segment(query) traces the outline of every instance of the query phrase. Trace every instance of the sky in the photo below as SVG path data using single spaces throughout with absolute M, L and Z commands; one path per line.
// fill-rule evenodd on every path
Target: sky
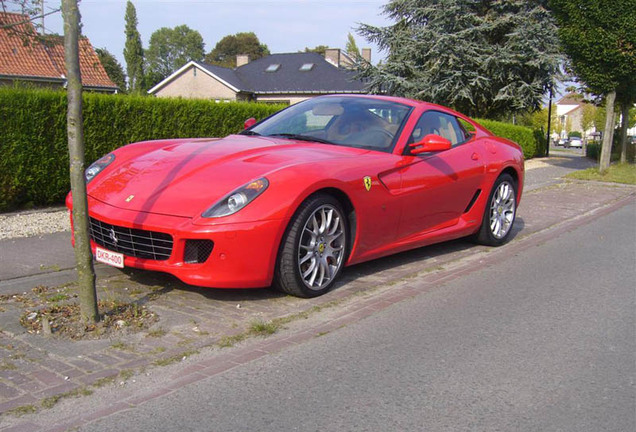
M 372 62 L 375 63 L 383 57 L 374 46 L 355 33 L 355 28 L 361 23 L 382 26 L 392 24 L 387 18 L 381 14 L 381 7 L 388 0 L 170 0 L 132 0 L 137 12 L 138 26 L 144 48 L 147 48 L 152 33 L 162 27 L 172 28 L 184 24 L 202 34 L 206 53 L 212 50 L 217 42 L 226 35 L 252 31 L 274 53 L 296 52 L 319 45 L 327 45 L 334 48 L 345 48 L 348 33 L 353 33 L 359 48 L 372 47 Z M 88 37 L 95 48 L 105 48 L 114 55 L 125 69 L 123 54 L 125 39 L 124 31 L 126 0 L 80 0 L 80 9 L 83 34 Z M 61 12 L 44 18 L 47 32 L 63 34 L 63 26 Z M 60 0 L 45 0 L 45 11 L 60 8 Z

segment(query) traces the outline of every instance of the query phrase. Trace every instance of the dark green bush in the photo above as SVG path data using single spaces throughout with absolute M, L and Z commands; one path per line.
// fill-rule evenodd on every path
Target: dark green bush
M 601 142 L 591 142 L 586 145 L 586 157 L 598 161 L 600 158 L 601 146 Z M 612 162 L 616 162 L 620 160 L 621 146 L 619 142 L 618 133 L 615 133 L 611 152 L 610 161 Z M 627 152 L 626 157 L 628 163 L 634 163 L 636 160 L 636 145 L 628 142 L 627 147 Z
M 568 137 L 571 138 L 573 137 L 578 138 L 582 138 L 582 136 L 581 132 L 576 131 L 572 131 L 568 133 Z
M 59 91 L 7 88 L 0 89 L 0 210 L 23 207 L 61 203 L 70 187 L 69 180 L 69 164 L 66 131 L 66 93 Z M 83 99 L 84 127 L 87 165 L 112 150 L 132 142 L 151 139 L 190 137 L 221 137 L 242 130 L 244 120 L 250 117 L 261 119 L 283 108 L 279 105 L 247 103 L 218 103 L 202 100 L 168 99 L 121 95 L 117 96 L 86 93 Z
M 598 161 L 600 157 L 600 149 L 601 147 L 599 143 L 595 143 L 589 142 L 586 146 L 586 157 L 594 160 Z
M 497 136 L 505 138 L 515 142 L 521 146 L 526 159 L 545 154 L 546 144 L 546 138 L 541 131 L 532 129 L 527 127 L 510 124 L 497 121 L 482 119 L 474 119 L 480 124 Z

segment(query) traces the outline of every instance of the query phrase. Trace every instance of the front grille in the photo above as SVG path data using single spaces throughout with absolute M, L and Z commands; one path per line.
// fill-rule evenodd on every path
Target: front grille
M 127 256 L 161 261 L 169 258 L 172 252 L 173 242 L 172 236 L 168 234 L 159 232 L 128 228 L 109 224 L 90 217 L 90 235 L 92 240 L 97 244 L 109 250 L 123 254 Z

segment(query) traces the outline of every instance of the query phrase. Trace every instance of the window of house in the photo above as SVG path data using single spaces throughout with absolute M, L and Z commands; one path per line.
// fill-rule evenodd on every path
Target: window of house
M 275 72 L 280 68 L 280 64 L 271 64 L 266 68 L 266 72 Z
M 301 71 L 309 71 L 313 69 L 314 65 L 313 63 L 305 63 L 298 69 Z

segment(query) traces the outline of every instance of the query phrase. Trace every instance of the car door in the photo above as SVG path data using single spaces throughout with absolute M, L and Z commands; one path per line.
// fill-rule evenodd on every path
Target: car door
M 409 145 L 405 148 L 404 167 L 401 171 L 401 182 L 400 191 L 402 214 L 398 230 L 398 238 L 405 239 L 418 236 L 457 224 L 461 215 L 469 206 L 478 192 L 485 170 L 484 155 L 478 142 L 461 125 L 456 117 L 444 112 L 431 110 L 423 113 L 414 128 L 409 139 L 409 144 L 419 141 L 428 134 L 435 134 L 450 140 L 452 145 L 451 149 L 439 152 L 421 154 L 416 156 L 409 155 Z

